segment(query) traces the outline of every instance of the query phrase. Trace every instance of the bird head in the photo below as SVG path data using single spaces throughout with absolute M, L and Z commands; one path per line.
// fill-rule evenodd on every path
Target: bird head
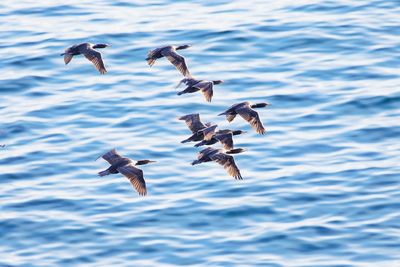
M 216 80 L 212 81 L 213 83 L 213 84 L 217 85 L 215 84 L 220 84 L 225 82 L 222 80 Z
M 192 46 L 190 45 L 180 45 L 182 46 L 178 46 L 177 45 L 176 50 L 186 49 Z
M 147 160 L 140 160 L 138 161 L 137 161 L 135 165 L 143 165 L 156 162 L 157 161 Z
M 233 132 L 232 130 L 232 135 L 238 135 L 246 133 L 246 131 L 240 130 L 234 130 Z
M 100 48 L 105 48 L 111 46 L 108 44 L 96 44 L 92 47 L 95 49 Z
M 232 149 L 225 152 L 228 154 L 236 154 L 241 153 L 246 151 L 245 149 L 239 148 L 235 148 L 237 149 Z
M 251 105 L 252 108 L 262 108 L 267 106 L 271 104 L 264 102 L 263 103 L 259 103 Z

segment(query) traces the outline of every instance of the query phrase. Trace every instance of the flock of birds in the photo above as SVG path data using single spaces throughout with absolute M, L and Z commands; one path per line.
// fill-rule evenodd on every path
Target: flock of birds
M 218 163 L 224 167 L 229 174 L 236 179 L 242 179 L 240 171 L 236 164 L 232 155 L 246 151 L 241 148 L 234 148 L 233 137 L 244 133 L 246 131 L 225 129 L 216 131 L 218 125 L 209 123 L 203 124 L 198 113 L 190 114 L 177 118 L 184 121 L 192 133 L 190 137 L 180 143 L 192 142 L 196 142 L 195 147 L 207 145 L 213 145 L 220 142 L 224 148 L 219 149 L 208 147 L 200 151 L 196 160 L 192 161 L 192 165 L 213 161 Z M 198 92 L 202 92 L 207 102 L 211 102 L 213 95 L 213 86 L 224 82 L 221 80 L 210 81 L 206 80 L 196 80 L 190 73 L 185 61 L 184 57 L 177 53 L 177 50 L 181 50 L 190 47 L 190 45 L 183 45 L 181 46 L 165 46 L 149 51 L 146 59 L 149 66 L 153 66 L 156 60 L 164 57 L 168 59 L 184 77 L 177 86 L 178 87 L 182 84 L 186 85 L 185 89 L 177 93 L 179 95 Z M 146 160 L 132 161 L 131 159 L 121 156 L 114 148 L 100 157 L 107 161 L 111 166 L 103 171 L 99 172 L 99 176 L 120 173 L 128 178 L 133 186 L 140 195 L 146 195 L 147 191 L 143 171 L 135 166 L 155 162 L 150 160 Z M 252 104 L 249 102 L 241 102 L 233 105 L 218 115 L 225 115 L 228 122 L 233 121 L 238 114 L 251 125 L 258 134 L 265 134 L 265 129 L 260 119 L 258 113 L 253 109 L 258 108 L 266 107 L 269 103 L 262 103 Z M 65 64 L 69 64 L 73 57 L 77 55 L 82 55 L 92 62 L 97 70 L 103 75 L 107 72 L 100 52 L 95 49 L 108 47 L 110 45 L 102 44 L 81 43 L 67 48 L 63 54 Z

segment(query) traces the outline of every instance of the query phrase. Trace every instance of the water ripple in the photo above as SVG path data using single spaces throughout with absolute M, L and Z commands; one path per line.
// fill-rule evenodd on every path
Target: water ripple
M 6 1 L 0 7 L 1 38 L 0 115 L 2 119 L 0 136 L 0 183 L 1 217 L 0 266 L 9 266 L 276 266 L 398 266 L 400 245 L 399 143 L 399 34 L 398 21 L 400 6 L 398 1 L 298 1 L 191 1 L 70 1 L 61 5 L 51 1 Z M 246 134 L 235 139 L 235 144 L 249 151 L 234 157 L 245 180 L 236 181 L 227 175 L 224 169 L 214 163 L 191 166 L 198 150 L 190 144 L 180 144 L 190 133 L 177 116 L 199 112 L 204 120 L 216 123 L 222 128 L 247 130 Z M 182 52 L 193 74 L 200 79 L 222 79 L 226 82 L 215 87 L 213 103 L 206 103 L 200 94 L 177 96 L 175 86 L 182 77 L 166 60 L 160 60 L 150 69 L 145 60 L 147 51 L 162 44 L 193 44 Z M 100 178 L 95 174 L 108 166 L 96 157 L 114 147 L 123 154 L 138 160 L 148 158 L 158 162 L 143 167 L 149 194 L 146 198 L 138 197 L 127 180 L 117 175 Z M 267 101 L 273 105 L 258 112 L 268 130 L 265 136 L 257 135 L 240 117 L 230 124 L 216 115 L 234 103 L 246 101 Z M 102 51 L 108 73 L 101 76 L 83 57 L 75 57 L 67 67 L 59 55 L 67 46 L 84 41 L 109 43 L 113 46 Z

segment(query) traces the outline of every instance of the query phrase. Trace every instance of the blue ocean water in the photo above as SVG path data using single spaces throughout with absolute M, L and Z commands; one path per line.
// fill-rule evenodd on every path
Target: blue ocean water
M 0 152 L 0 266 L 309 266 L 400 266 L 400 119 L 400 27 L 400 2 L 392 0 L 327 1 L 238 1 L 179 1 L 163 0 L 139 1 L 117 0 L 25 1 L 3 0 L 0 4 L 0 144 L 6 145 Z M 236 145 L 249 150 L 234 157 L 244 179 L 237 182 L 215 163 L 190 166 L 199 149 L 179 142 L 189 136 L 189 130 L 175 117 L 198 112 L 205 121 L 217 123 L 222 128 L 247 130 L 246 134 L 234 138 Z M 200 79 L 223 79 L 226 83 L 216 86 L 212 103 L 205 102 L 201 93 L 177 96 L 175 86 L 182 77 L 167 61 L 161 59 L 150 69 L 144 59 L 148 50 L 167 44 L 191 44 L 192 48 L 182 51 L 193 74 Z M 143 166 L 149 195 L 141 198 L 121 174 L 99 178 L 97 172 L 108 167 L 104 160 L 93 161 L 101 154 L 114 147 L 123 155 L 136 159 L 153 159 L 158 163 Z M 229 124 L 217 115 L 235 102 L 270 102 L 272 106 L 258 111 L 268 131 L 265 136 L 258 135 L 240 118 Z M 108 73 L 102 76 L 82 57 L 74 58 L 67 67 L 59 55 L 67 46 L 86 41 L 113 45 L 102 51 Z

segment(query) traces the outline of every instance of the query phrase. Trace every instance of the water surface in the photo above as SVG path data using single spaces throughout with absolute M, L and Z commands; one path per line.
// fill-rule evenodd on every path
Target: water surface
M 399 28 L 400 6 L 398 1 L 176 1 L 167 0 L 147 1 L 20 1 L 4 0 L 0 5 L 0 69 L 0 144 L 7 144 L 0 151 L 0 266 L 357 266 L 400 266 L 399 120 L 400 86 L 400 32 Z M 189 134 L 188 128 L 175 117 L 189 113 L 200 113 L 203 119 L 227 128 L 247 130 L 247 134 L 235 138 L 236 145 L 249 151 L 234 157 L 245 180 L 236 182 L 217 164 L 190 165 L 198 150 L 190 144 L 180 144 Z M 175 86 L 182 77 L 167 61 L 161 59 L 150 69 L 144 59 L 148 50 L 166 44 L 193 44 L 190 49 L 182 51 L 193 74 L 200 79 L 225 79 L 225 84 L 216 86 L 212 103 L 205 102 L 201 94 L 177 96 Z M 126 179 L 118 175 L 99 178 L 97 172 L 108 167 L 106 162 L 94 158 L 114 147 L 124 155 L 136 159 L 153 159 L 158 163 L 144 166 L 149 196 L 139 197 Z M 230 124 L 216 115 L 234 103 L 247 101 L 272 103 L 259 113 L 269 133 L 259 136 L 240 118 Z M 113 45 L 102 51 L 108 73 L 102 76 L 82 57 L 74 58 L 67 67 L 59 55 L 70 45 L 86 41 Z

